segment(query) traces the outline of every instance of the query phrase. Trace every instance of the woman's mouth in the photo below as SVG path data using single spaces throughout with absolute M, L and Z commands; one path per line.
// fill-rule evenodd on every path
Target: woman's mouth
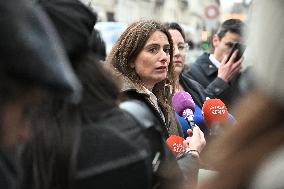
M 174 64 L 182 64 L 182 61 L 174 61 Z
M 167 66 L 161 66 L 155 69 L 158 69 L 156 70 L 162 71 L 167 70 Z

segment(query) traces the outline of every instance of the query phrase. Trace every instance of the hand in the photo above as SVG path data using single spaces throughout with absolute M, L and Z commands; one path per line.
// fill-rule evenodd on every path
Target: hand
M 225 81 L 225 82 L 229 82 L 230 81 L 240 72 L 242 63 L 243 61 L 243 57 L 239 60 L 236 62 L 234 62 L 235 58 L 237 54 L 238 50 L 236 50 L 232 55 L 228 62 L 226 64 L 227 56 L 224 57 L 222 61 L 218 70 L 218 77 Z
M 192 129 L 194 130 L 188 129 L 187 131 L 189 135 L 183 142 L 185 149 L 193 150 L 197 150 L 199 154 L 200 153 L 201 153 L 206 144 L 206 141 L 203 133 L 198 126 L 196 126 Z

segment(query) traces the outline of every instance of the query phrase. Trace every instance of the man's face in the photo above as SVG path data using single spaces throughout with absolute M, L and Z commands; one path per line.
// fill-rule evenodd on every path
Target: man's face
M 216 35 L 214 35 L 213 40 L 213 44 L 215 49 L 214 52 L 214 56 L 220 63 L 226 54 L 227 55 L 228 55 L 233 45 L 233 43 L 240 42 L 241 42 L 242 39 L 240 35 L 236 33 L 229 32 L 228 31 L 220 41 L 220 38 Z

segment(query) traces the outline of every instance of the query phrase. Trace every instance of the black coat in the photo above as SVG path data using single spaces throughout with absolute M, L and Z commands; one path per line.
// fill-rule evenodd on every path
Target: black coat
M 161 155 L 159 160 L 161 161 L 156 173 L 154 173 L 154 184 L 153 188 L 166 189 L 178 189 L 183 187 L 183 184 L 187 184 L 187 186 L 194 188 L 197 182 L 198 173 L 199 169 L 199 159 L 195 157 L 190 154 L 182 153 L 178 157 L 174 157 L 170 150 L 165 142 L 169 135 L 174 133 L 169 132 L 174 130 L 174 128 L 178 128 L 177 133 L 181 132 L 179 127 L 176 124 L 176 118 L 174 112 L 163 112 L 166 118 L 164 122 L 159 112 L 154 104 L 145 92 L 136 88 L 134 84 L 130 81 L 126 80 L 123 84 L 122 90 L 124 95 L 124 99 L 128 99 L 128 101 L 136 101 L 148 112 L 150 119 L 145 119 L 142 113 L 142 111 L 138 111 L 138 108 L 129 108 L 129 112 L 134 115 L 135 115 L 136 119 L 141 119 L 142 124 L 151 126 L 146 134 L 151 149 L 156 149 Z M 152 137 L 149 137 L 149 133 Z
M 194 80 L 189 77 L 188 75 L 183 72 L 182 72 L 179 77 L 179 81 L 182 86 L 186 92 L 187 92 L 191 95 L 193 99 L 196 104 L 197 105 L 202 108 L 204 102 L 206 98 L 205 90 L 203 86 Z
M 127 189 L 138 188 L 151 188 L 152 182 L 152 162 L 149 151 L 150 151 L 149 146 L 145 138 L 142 134 L 142 129 L 136 125 L 139 124 L 126 112 L 117 109 L 110 113 L 103 119 L 97 121 L 82 129 L 81 141 L 77 155 L 77 166 L 75 188 L 89 189 L 98 188 L 110 189 L 115 188 L 123 188 Z
M 116 188 L 131 189 L 135 188 L 142 189 L 151 189 L 153 180 L 151 151 L 143 132 L 137 121 L 128 113 L 118 108 L 114 108 L 106 113 L 98 119 L 94 119 L 91 115 L 85 118 L 84 125 L 77 130 L 75 136 L 68 140 L 75 141 L 70 143 L 73 146 L 67 145 L 57 144 L 56 148 L 61 151 L 54 151 L 47 146 L 45 152 L 46 156 L 51 156 L 47 154 L 53 154 L 53 156 L 45 158 L 47 160 L 42 164 L 50 163 L 53 171 L 48 173 L 53 175 L 49 182 L 49 188 L 57 188 L 90 189 L 98 188 L 111 189 Z M 37 178 L 37 172 L 32 171 L 35 167 L 33 162 L 38 161 L 39 158 L 34 159 L 35 152 L 31 154 L 28 150 L 35 146 L 29 143 L 26 147 L 22 157 L 22 164 L 24 172 L 24 177 L 21 185 L 23 189 L 30 189 L 35 188 L 33 178 Z M 41 184 L 39 188 L 43 188 L 43 181 L 36 179 Z M 44 168 L 47 170 L 50 168 Z
M 2 149 L 0 151 L 0 188 L 11 189 L 16 189 L 18 176 L 19 176 L 18 173 L 17 169 L 15 156 L 16 154 L 10 152 L 12 151 L 5 149 L 4 151 L 3 146 Z
M 205 94 L 207 97 L 214 98 L 218 98 L 220 99 L 226 104 L 227 108 L 231 109 L 231 108 L 236 101 L 244 92 L 241 87 L 240 82 L 244 76 L 248 73 L 247 72 L 243 72 L 246 74 L 239 73 L 233 80 L 228 83 L 217 77 L 218 72 L 218 68 L 210 61 L 209 56 L 211 54 L 205 53 L 199 57 L 195 62 L 189 65 L 189 70 L 186 74 L 190 78 L 200 83 L 205 89 Z
M 163 135 L 159 129 L 159 122 L 144 102 L 138 101 L 139 105 L 128 110 L 125 108 L 126 111 L 131 111 L 131 114 L 118 109 L 106 115 L 106 119 L 99 120 L 87 127 L 83 128 L 81 137 L 81 141 L 77 155 L 77 166 L 75 188 L 91 189 L 99 187 L 106 189 L 119 188 L 128 189 L 145 189 L 149 188 L 154 189 L 180 189 L 184 183 L 193 186 L 196 184 L 199 166 L 199 160 L 189 154 L 185 154 L 177 161 L 164 142 Z M 157 163 L 154 161 L 156 154 L 160 154 Z M 139 107 L 145 110 L 139 109 Z

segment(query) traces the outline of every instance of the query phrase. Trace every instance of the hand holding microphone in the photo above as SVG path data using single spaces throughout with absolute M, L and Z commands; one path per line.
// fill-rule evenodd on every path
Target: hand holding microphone
M 206 141 L 203 132 L 198 128 L 200 127 L 194 127 L 192 132 L 191 129 L 187 130 L 193 134 L 191 135 L 184 140 L 182 137 L 174 135 L 171 135 L 166 141 L 170 149 L 173 153 L 176 156 L 181 153 L 184 152 L 196 154 L 198 156 L 202 151 L 206 144 Z
M 187 139 L 183 141 L 183 146 L 184 144 L 185 151 L 190 152 L 195 152 L 198 156 L 201 153 L 204 148 L 206 144 L 206 141 L 203 133 L 200 129 L 199 127 L 194 127 L 192 131 L 189 129 L 188 131 L 189 137 L 185 138 Z

